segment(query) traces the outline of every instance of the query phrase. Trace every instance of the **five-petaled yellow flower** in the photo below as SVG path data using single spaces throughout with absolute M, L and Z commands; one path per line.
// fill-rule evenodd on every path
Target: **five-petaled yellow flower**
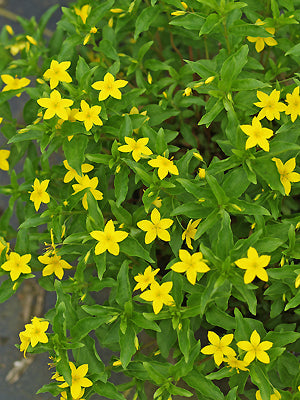
M 28 347 L 30 343 L 32 347 L 35 347 L 39 342 L 44 343 L 48 343 L 48 338 L 45 332 L 48 330 L 49 322 L 37 317 L 33 317 L 30 324 L 25 324 L 25 330 L 19 333 L 20 340 L 21 342 L 20 347 L 20 351 L 24 351 L 24 358 Z
M 267 355 L 266 350 L 268 350 L 273 346 L 273 342 L 267 341 L 260 342 L 260 336 L 256 330 L 254 330 L 251 335 L 250 338 L 250 342 L 248 341 L 240 341 L 236 344 L 240 349 L 244 350 L 247 352 L 244 358 L 244 361 L 248 364 L 249 364 L 256 358 L 260 361 L 266 364 L 270 363 L 270 359 L 268 353 Z
M 202 219 L 198 219 L 193 222 L 192 223 L 192 219 L 191 219 L 188 224 L 186 229 L 182 234 L 182 240 L 186 240 L 186 244 L 188 248 L 192 250 L 193 248 L 191 244 L 191 239 L 194 239 L 197 231 L 197 227 L 199 224 L 201 220 Z
M 65 167 L 68 171 L 64 177 L 64 182 L 67 183 L 71 181 L 75 178 L 79 176 L 74 168 L 73 168 L 68 164 L 67 160 L 64 160 L 63 163 Z M 95 167 L 89 164 L 85 163 L 81 165 L 81 170 L 83 174 L 90 172 Z
M 173 282 L 167 281 L 169 282 L 165 282 L 160 285 L 159 284 L 159 283 L 155 281 L 150 284 L 150 289 L 140 294 L 140 297 L 144 300 L 153 302 L 153 309 L 155 314 L 158 314 L 161 310 L 164 304 L 168 306 L 174 305 L 174 301 L 173 297 L 168 293 L 172 290 Z
M 31 256 L 30 254 L 26 254 L 22 256 L 15 252 L 11 252 L 7 257 L 7 261 L 2 264 L 1 268 L 6 271 L 9 271 L 10 273 L 11 280 L 14 281 L 18 279 L 21 273 L 27 274 L 31 272 L 31 268 L 27 265 L 30 260 L 31 260 Z
M 213 355 L 215 363 L 219 366 L 223 361 L 224 360 L 224 356 L 230 357 L 234 357 L 237 353 L 228 345 L 232 342 L 233 338 L 233 334 L 229 334 L 225 335 L 220 339 L 218 335 L 214 332 L 213 331 L 209 331 L 208 333 L 208 337 L 210 344 L 201 349 L 201 352 L 206 355 Z
M 155 207 L 151 213 L 151 221 L 147 220 L 138 221 L 137 225 L 140 229 L 146 232 L 145 239 L 145 243 L 148 244 L 155 240 L 157 236 L 162 240 L 166 241 L 170 241 L 170 235 L 167 229 L 173 224 L 173 220 L 167 218 L 165 219 L 161 219 L 160 213 Z
M 59 83 L 60 82 L 64 82 L 68 83 L 72 82 L 71 76 L 65 71 L 70 67 L 71 63 L 70 61 L 65 61 L 60 63 L 56 60 L 52 60 L 50 66 L 50 68 L 46 70 L 43 76 L 45 79 L 50 80 L 50 86 L 51 90 L 55 88 Z
M 56 115 L 60 118 L 64 120 L 68 120 L 68 114 L 66 109 L 70 107 L 73 104 L 73 100 L 67 99 L 63 99 L 61 98 L 61 94 L 55 89 L 50 93 L 50 97 L 48 98 L 41 98 L 37 100 L 37 103 L 42 107 L 47 108 L 47 109 L 44 115 L 44 119 L 49 119 L 55 116 Z
M 287 107 L 284 103 L 280 103 L 279 101 L 280 95 L 280 91 L 278 91 L 274 89 L 269 96 L 265 93 L 260 91 L 257 91 L 257 96 L 260 101 L 253 104 L 263 109 L 258 113 L 258 119 L 261 119 L 265 117 L 269 120 L 272 121 L 275 117 L 278 121 L 280 118 L 280 112 L 281 112 L 285 111 Z
M 0 169 L 6 171 L 10 170 L 9 169 L 9 164 L 7 160 L 10 154 L 10 151 L 8 150 L 2 149 L 4 150 L 0 150 Z
M 109 220 L 106 224 L 103 231 L 92 231 L 90 234 L 93 238 L 97 240 L 98 242 L 95 248 L 95 253 L 96 255 L 104 253 L 106 250 L 110 253 L 115 256 L 119 254 L 119 247 L 118 242 L 120 242 L 127 238 L 128 233 L 123 231 L 115 231 L 113 220 Z
M 293 90 L 292 94 L 289 94 L 289 92 L 286 96 L 286 101 L 288 104 L 286 109 L 285 112 L 286 115 L 291 115 L 291 121 L 294 122 L 299 115 L 300 118 L 300 98 L 299 91 L 300 87 L 298 86 Z
M 255 48 L 257 52 L 261 52 L 264 49 L 265 45 L 265 44 L 269 46 L 274 46 L 278 44 L 276 40 L 272 37 L 257 37 L 247 36 L 247 39 L 251 42 L 255 42 Z M 275 32 L 275 28 L 271 27 L 268 27 L 264 29 L 273 36 Z M 255 25 L 263 25 L 266 23 L 257 18 L 257 22 L 256 20 Z
M 289 159 L 284 165 L 283 163 L 279 158 L 273 157 L 272 159 L 276 164 L 277 169 L 279 174 L 280 174 L 280 180 L 284 188 L 286 196 L 287 194 L 288 196 L 291 190 L 291 182 L 299 182 L 300 180 L 300 174 L 296 172 L 294 172 L 294 170 L 296 166 L 296 159 L 294 158 Z
M 118 147 L 118 150 L 122 152 L 132 152 L 132 156 L 135 161 L 138 162 L 141 158 L 142 156 L 149 155 L 153 154 L 151 150 L 146 146 L 149 140 L 149 138 L 141 138 L 136 141 L 135 140 L 135 139 L 129 137 L 125 137 L 124 139 L 127 144 L 126 145 L 122 145 Z
M 75 7 L 75 11 L 76 15 L 78 15 L 81 19 L 84 25 L 86 22 L 86 20 L 91 10 L 91 9 L 90 5 L 87 4 L 85 5 L 79 9 L 80 8 Z
M 38 259 L 42 264 L 46 264 L 42 272 L 42 276 L 47 276 L 53 274 L 53 273 L 60 279 L 62 279 L 64 274 L 64 269 L 71 269 L 72 267 L 70 264 L 60 258 L 62 257 L 55 254 L 51 255 L 44 254 L 46 255 L 39 256 Z
M 41 182 L 36 178 L 34 182 L 33 189 L 34 189 L 30 196 L 30 200 L 33 201 L 36 211 L 38 211 L 41 204 L 42 203 L 46 203 L 46 204 L 50 202 L 50 198 L 48 193 L 46 192 L 48 185 L 50 181 L 48 179 Z
M 92 127 L 94 125 L 102 126 L 103 124 L 102 120 L 98 117 L 101 111 L 101 106 L 97 106 L 97 105 L 90 107 L 86 101 L 85 100 L 81 100 L 81 107 L 82 111 L 77 113 L 75 117 L 78 120 L 84 122 L 85 127 L 88 132 Z
M 144 291 L 149 285 L 155 281 L 155 275 L 159 272 L 159 268 L 154 270 L 153 271 L 151 266 L 148 266 L 145 270 L 143 274 L 139 273 L 137 274 L 139 275 L 134 276 L 134 280 L 137 282 L 138 282 L 134 288 L 134 291 L 139 289 L 142 291 Z
M 6 74 L 2 74 L 1 77 L 2 81 L 7 85 L 2 89 L 3 93 L 5 91 L 16 90 L 21 89 L 29 85 L 30 81 L 28 78 L 20 78 L 20 79 L 16 77 L 15 78 L 10 75 Z M 20 97 L 21 95 L 21 93 L 20 93 L 15 96 Z
M 179 175 L 179 172 L 177 168 L 174 164 L 173 161 L 168 159 L 168 158 L 158 155 L 155 159 L 148 161 L 148 164 L 153 167 L 158 169 L 158 175 L 161 180 L 165 178 L 166 177 L 168 173 L 176 175 Z
M 196 283 L 197 273 L 204 273 L 210 270 L 210 269 L 204 261 L 203 256 L 201 252 L 197 252 L 191 255 L 187 250 L 181 249 L 179 251 L 179 257 L 182 262 L 177 262 L 170 267 L 174 272 L 182 273 L 186 272 L 187 279 L 193 286 Z
M 72 184 L 73 191 L 74 189 L 74 194 L 88 188 L 90 192 L 96 200 L 102 200 L 103 198 L 103 193 L 100 191 L 96 189 L 98 185 L 98 178 L 94 176 L 91 180 L 87 175 L 83 175 L 83 178 L 78 175 L 74 177 L 76 179 L 78 183 L 73 185 Z M 87 211 L 88 207 L 87 198 L 87 194 L 86 192 L 83 196 L 82 201 L 83 206 Z
M 245 284 L 249 284 L 254 280 L 256 276 L 260 279 L 264 281 L 268 281 L 268 277 L 267 273 L 265 269 L 268 265 L 272 256 L 265 255 L 259 256 L 255 248 L 250 247 L 247 252 L 247 258 L 242 258 L 234 262 L 240 268 L 246 270 L 244 277 Z
M 277 389 L 274 389 L 274 393 L 270 395 L 270 400 L 279 400 L 281 399 L 281 395 Z M 256 400 L 262 400 L 261 393 L 260 395 L 260 390 L 259 390 L 257 391 L 256 392 Z
M 240 360 L 233 356 L 229 356 L 226 358 L 224 357 L 223 361 L 227 363 L 229 368 L 230 368 L 230 372 L 233 368 L 235 368 L 237 373 L 239 373 L 239 370 L 246 371 L 250 371 L 248 370 L 250 369 L 246 368 L 248 364 L 243 360 Z
M 92 381 L 84 376 L 88 373 L 88 364 L 86 364 L 80 365 L 77 369 L 73 362 L 69 362 L 70 368 L 71 368 L 71 372 L 72 382 L 70 387 L 71 395 L 74 399 L 78 398 L 80 395 L 82 391 L 82 387 L 89 387 L 93 385 Z M 69 383 L 65 382 L 63 384 L 59 385 L 60 388 L 64 388 L 69 387 Z
M 265 151 L 269 152 L 269 142 L 266 140 L 268 139 L 273 135 L 273 131 L 271 129 L 262 127 L 261 123 L 257 117 L 254 117 L 252 121 L 252 125 L 240 125 L 241 130 L 247 135 L 250 137 L 247 139 L 245 148 L 246 150 L 255 146 L 258 145 Z
M 125 87 L 126 86 L 128 82 L 124 80 L 115 80 L 113 75 L 112 74 L 108 72 L 104 77 L 104 81 L 98 81 L 92 84 L 92 88 L 96 90 L 100 90 L 99 97 L 99 101 L 102 101 L 106 99 L 110 96 L 111 96 L 117 99 L 121 99 L 122 94 L 119 88 Z

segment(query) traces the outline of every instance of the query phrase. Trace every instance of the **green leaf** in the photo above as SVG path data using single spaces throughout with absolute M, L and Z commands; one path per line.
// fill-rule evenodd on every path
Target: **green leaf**
M 225 210 L 221 210 L 220 212 L 221 218 L 222 216 L 221 226 L 220 230 L 219 230 L 215 248 L 215 253 L 219 258 L 224 259 L 226 258 L 230 251 L 233 247 L 233 235 L 231 227 L 231 221 L 230 216 Z
M 86 158 L 91 161 L 96 163 L 108 165 L 110 161 L 112 158 L 112 156 L 107 154 L 86 154 Z
M 121 165 L 120 168 L 119 172 L 115 174 L 114 183 L 115 192 L 116 202 L 118 208 L 125 199 L 128 191 L 128 186 L 130 169 L 125 165 Z
M 190 320 L 188 319 L 184 319 L 183 321 L 182 319 L 180 330 L 178 326 L 177 332 L 179 348 L 184 356 L 185 362 L 187 363 L 189 358 L 190 346 L 191 345 L 190 340 Z
M 82 173 L 81 170 L 81 166 L 84 162 L 85 156 L 85 152 L 88 142 L 88 137 L 84 135 L 76 135 L 70 141 L 66 138 L 64 142 L 63 147 L 64 153 L 69 165 L 76 170 L 76 171 L 81 177 Z
M 300 55 L 300 43 L 297 44 L 289 49 L 285 54 L 285 56 L 290 55 L 294 55 L 292 56 L 299 57 Z
M 126 368 L 129 363 L 130 362 L 132 357 L 135 353 L 137 350 L 135 347 L 135 343 L 134 343 L 136 335 L 133 326 L 129 323 L 127 326 L 126 332 L 123 334 L 121 330 L 119 331 L 120 351 L 120 358 L 122 365 L 123 368 Z
M 85 346 L 80 348 L 73 350 L 74 357 L 77 363 L 81 365 L 86 363 L 88 366 L 88 370 L 89 374 L 98 374 L 98 379 L 105 380 L 107 375 L 105 371 L 105 367 L 96 349 L 95 345 L 95 341 L 89 335 L 80 340 Z
M 251 78 L 246 78 L 242 79 L 236 79 L 232 81 L 231 87 L 231 91 L 243 91 L 254 90 L 269 87 L 271 87 L 271 85 L 267 83 Z
M 14 283 L 11 279 L 8 279 L 3 282 L 2 283 L 0 287 L 0 303 L 2 303 L 9 299 L 15 292 L 13 289 Z
M 219 217 L 219 211 L 217 210 L 213 210 L 205 219 L 202 223 L 202 220 L 198 226 L 196 234 L 194 239 L 196 240 L 199 238 L 210 228 L 218 221 Z
M 284 347 L 287 345 L 296 341 L 300 338 L 300 333 L 298 332 L 291 332 L 287 331 L 277 332 L 272 331 L 267 333 L 267 334 L 264 338 L 264 340 L 270 341 L 275 344 L 274 345 L 273 347 Z
M 231 316 L 226 312 L 220 309 L 214 304 L 211 305 L 211 306 L 206 309 L 205 315 L 207 322 L 214 326 L 218 326 L 226 330 L 230 330 L 235 329 L 235 325 L 236 325 L 234 317 Z
M 237 274 L 232 274 L 230 278 L 231 281 L 233 285 L 237 291 L 242 297 L 243 300 L 248 304 L 249 310 L 251 314 L 256 315 L 257 298 L 256 297 L 254 291 L 249 289 L 249 284 L 246 285 L 243 280 L 242 277 Z
M 90 191 L 87 192 L 88 213 L 88 218 L 92 224 L 93 228 L 98 230 L 104 228 L 104 219 L 101 211 L 98 205 L 98 203 Z
M 94 253 L 94 259 L 96 266 L 99 280 L 101 281 L 104 273 L 106 270 L 106 252 L 103 253 L 98 255 L 95 255 Z
M 93 384 L 93 388 L 97 394 L 98 393 L 101 396 L 109 399 L 116 400 L 126 400 L 126 398 L 119 392 L 114 384 L 110 382 L 106 382 L 106 383 L 97 381 L 99 382 L 97 382 Z
M 37 128 L 35 130 L 34 128 L 22 133 L 18 133 L 9 139 L 8 144 L 13 143 L 19 143 L 24 141 L 33 140 L 38 140 L 42 139 L 45 134 L 44 132 Z
M 222 184 L 222 187 L 230 198 L 239 198 L 246 190 L 250 184 L 250 183 L 247 179 L 247 175 L 245 171 L 240 167 L 228 172 L 225 176 L 225 178 Z
M 213 31 L 215 27 L 217 27 L 220 23 L 221 21 L 219 15 L 215 13 L 210 13 L 206 18 L 206 19 L 199 32 L 199 36 L 206 35 L 212 31 Z
M 150 256 L 148 251 L 134 238 L 130 236 L 128 236 L 124 241 L 120 242 L 119 246 L 121 251 L 129 256 L 138 257 L 151 263 L 154 263 L 154 261 Z
M 220 113 L 224 108 L 223 104 L 220 98 L 217 101 L 209 111 L 204 115 L 203 115 L 201 119 L 198 123 L 198 125 L 202 125 L 206 124 L 207 129 L 210 125 L 214 120 Z
M 115 298 L 117 302 L 120 306 L 124 305 L 124 303 L 131 299 L 132 295 L 131 287 L 130 285 L 128 273 L 129 260 L 124 260 L 121 266 L 117 276 L 117 281 L 118 283 L 116 296 Z
M 120 59 L 117 52 L 111 41 L 110 41 L 106 39 L 102 39 L 99 44 L 98 50 L 106 56 L 104 57 L 107 57 L 115 61 Z
M 195 389 L 199 392 L 204 396 L 210 399 L 215 400 L 224 400 L 224 396 L 220 390 L 217 386 L 213 384 L 213 382 L 205 377 L 204 375 L 197 371 L 193 370 L 186 376 L 182 378 L 189 386 Z
M 133 312 L 132 318 L 130 320 L 137 326 L 141 328 L 145 329 L 154 330 L 152 331 L 160 332 L 161 330 L 159 326 L 153 321 L 146 319 L 143 315 L 138 312 Z
M 251 363 L 249 367 L 251 379 L 252 382 L 259 388 L 262 399 L 263 400 L 269 400 L 272 393 L 271 389 L 271 385 L 267 376 L 267 374 L 264 367 L 262 367 L 256 363 Z
M 94 317 L 88 317 L 82 318 L 71 328 L 70 333 L 73 340 L 79 342 L 93 330 L 95 330 L 101 326 L 102 325 L 106 323 L 111 319 L 111 315 L 107 314 L 106 315 Z
M 206 179 L 219 205 L 223 205 L 227 203 L 229 199 L 222 187 L 220 185 L 215 177 L 209 174 L 206 174 Z
M 76 78 L 79 83 L 81 83 L 82 79 L 86 73 L 87 73 L 91 70 L 90 69 L 88 65 L 84 59 L 80 56 L 79 56 L 76 68 Z
M 231 89 L 231 83 L 241 72 L 243 68 L 247 62 L 248 51 L 249 51 L 248 45 L 245 44 L 236 52 L 228 57 L 223 64 L 220 72 L 222 81 L 224 87 L 223 89 L 227 91 Z
M 137 18 L 135 23 L 135 27 L 134 40 L 138 40 L 137 39 L 141 32 L 148 31 L 151 25 L 156 19 L 158 15 L 161 10 L 159 6 L 154 6 L 152 7 L 148 7 L 144 8 L 144 9 Z

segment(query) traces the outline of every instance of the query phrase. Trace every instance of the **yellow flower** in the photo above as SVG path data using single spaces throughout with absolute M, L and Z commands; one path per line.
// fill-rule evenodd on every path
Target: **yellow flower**
M 37 100 L 37 103 L 42 107 L 47 108 L 47 109 L 44 115 L 44 119 L 49 119 L 56 115 L 60 118 L 64 120 L 68 120 L 68 114 L 66 109 L 70 107 L 73 103 L 73 100 L 66 99 L 62 99 L 60 94 L 57 90 L 53 90 L 50 94 L 50 98 L 42 98 Z
M 280 180 L 285 190 L 285 194 L 288 196 L 291 190 L 291 182 L 299 182 L 300 180 L 300 174 L 296 172 L 294 172 L 294 170 L 296 166 L 296 159 L 294 158 L 289 159 L 284 165 L 283 163 L 279 158 L 273 157 L 272 159 L 276 164 L 277 169 L 279 174 L 280 174 Z
M 34 206 L 36 210 L 37 211 L 38 211 L 41 204 L 42 203 L 46 203 L 46 204 L 50 202 L 50 198 L 47 192 L 46 192 L 48 185 L 50 181 L 48 179 L 41 182 L 36 178 L 34 182 L 33 189 L 34 189 L 30 196 L 30 200 L 34 202 Z
M 6 74 L 2 74 L 1 77 L 2 81 L 7 85 L 2 89 L 3 93 L 4 91 L 17 90 L 25 87 L 29 85 L 30 81 L 30 80 L 26 78 L 22 78 L 20 79 L 16 77 L 14 78 L 10 75 Z M 15 96 L 20 97 L 21 93 L 20 93 Z
M 173 282 L 167 281 L 169 282 L 165 282 L 160 285 L 155 281 L 150 284 L 150 289 L 140 294 L 140 297 L 144 300 L 148 301 L 152 301 L 153 309 L 155 314 L 158 314 L 162 308 L 164 304 L 168 306 L 174 305 L 174 301 L 173 297 L 168 293 L 172 290 Z
M 151 213 L 151 222 L 148 220 L 143 220 L 138 222 L 137 225 L 140 229 L 146 232 L 145 239 L 145 243 L 148 244 L 155 240 L 157 236 L 162 240 L 166 241 L 170 241 L 170 235 L 167 229 L 173 224 L 172 220 L 167 218 L 165 219 L 161 219 L 160 213 L 155 207 Z
M 186 240 L 186 244 L 189 249 L 193 249 L 192 245 L 191 244 L 191 239 L 194 239 L 197 229 L 196 229 L 199 224 L 201 220 L 202 219 L 198 219 L 193 222 L 192 223 L 192 219 L 191 219 L 188 224 L 186 229 L 182 234 L 182 240 Z
M 8 150 L 0 150 L 0 169 L 5 170 L 3 171 L 8 171 L 9 169 L 9 164 L 7 160 L 10 154 L 10 151 Z
M 86 400 L 81 397 L 85 394 L 84 393 L 85 389 L 81 389 L 81 391 L 78 397 L 76 398 L 74 398 L 72 397 L 73 400 Z M 68 396 L 66 391 L 64 391 L 60 393 L 61 398 L 59 399 L 62 400 L 68 400 Z
M 265 255 L 259 256 L 255 248 L 250 247 L 247 252 L 247 258 L 242 258 L 234 262 L 238 267 L 246 270 L 244 277 L 245 284 L 249 284 L 254 280 L 256 276 L 260 279 L 264 281 L 268 281 L 268 276 L 265 267 L 267 267 L 270 261 L 271 256 Z
M 228 357 L 223 359 L 223 361 L 227 363 L 229 367 L 231 372 L 234 367 L 236 370 L 238 374 L 239 372 L 239 370 L 245 371 L 249 371 L 249 369 L 245 367 L 248 365 L 244 360 L 239 360 L 235 357 L 230 357 L 230 356 Z
M 300 285 L 300 274 L 298 274 L 297 278 L 296 276 L 295 284 L 295 288 L 298 288 Z
M 110 9 L 110 13 L 111 12 L 116 14 L 124 12 L 124 10 L 120 8 L 112 8 L 114 9 Z
M 104 253 L 106 250 L 115 256 L 119 254 L 119 247 L 118 242 L 125 240 L 129 233 L 122 231 L 115 231 L 113 220 L 109 220 L 106 224 L 103 231 L 92 231 L 90 234 L 93 238 L 97 240 L 98 242 L 95 248 L 95 253 L 96 255 Z
M 260 336 L 256 330 L 254 330 L 251 335 L 250 338 L 250 342 L 248 341 L 240 341 L 236 344 L 240 349 L 244 350 L 247 352 L 244 358 L 244 361 L 248 364 L 249 364 L 256 358 L 260 361 L 266 364 L 270 363 L 270 359 L 268 353 L 267 355 L 266 350 L 269 350 L 273 345 L 273 343 L 269 341 L 260 342 Z
M 9 271 L 10 273 L 11 280 L 14 281 L 18 279 L 21 273 L 27 274 L 31 272 L 31 268 L 27 265 L 30 260 L 31 260 L 31 256 L 30 254 L 26 254 L 22 256 L 15 252 L 11 252 L 7 257 L 7 261 L 2 264 L 1 268 L 6 271 Z
M 46 343 L 48 342 L 48 338 L 45 332 L 47 331 L 49 324 L 49 322 L 37 317 L 33 317 L 31 321 L 31 324 L 27 324 L 25 325 L 26 331 L 25 329 L 25 334 L 29 336 L 31 346 L 34 347 L 40 342 L 42 343 Z
M 43 76 L 46 79 L 50 80 L 50 86 L 51 90 L 55 88 L 59 83 L 60 82 L 64 82 L 68 83 L 72 82 L 71 76 L 65 71 L 70 67 L 71 63 L 70 61 L 65 61 L 60 63 L 56 60 L 52 60 L 49 69 L 47 69 Z
M 284 104 L 279 102 L 280 95 L 280 91 L 278 91 L 274 89 L 269 96 L 265 93 L 260 91 L 257 91 L 257 96 L 260 101 L 253 104 L 263 109 L 258 113 L 258 119 L 261 119 L 265 117 L 269 120 L 272 121 L 275 117 L 278 121 L 280 118 L 280 112 L 282 112 L 286 110 L 287 106 Z
M 82 392 L 82 387 L 89 387 L 93 385 L 92 381 L 85 377 L 88 371 L 88 364 L 86 364 L 80 365 L 77 369 L 73 362 L 69 362 L 69 363 L 71 370 L 72 382 L 70 387 L 71 395 L 74 399 L 78 399 Z M 65 382 L 63 384 L 59 385 L 59 387 L 64 388 L 69 387 L 69 383 Z
M 137 274 L 139 275 L 134 276 L 134 280 L 138 282 L 134 288 L 133 290 L 135 291 L 136 290 L 141 289 L 141 291 L 144 291 L 148 286 L 149 285 L 155 281 L 155 275 L 159 272 L 159 268 L 154 270 L 153 271 L 151 266 L 148 266 L 145 270 L 143 274 L 139 273 Z
M 26 39 L 27 39 L 29 43 L 36 46 L 37 45 L 37 41 L 31 36 L 30 35 L 26 35 Z
M 181 11 L 177 10 L 179 11 L 175 11 L 170 14 L 173 16 L 180 16 L 185 15 L 185 11 Z
M 122 152 L 132 152 L 132 156 L 135 161 L 138 162 L 142 156 L 149 155 L 153 154 L 151 150 L 146 146 L 149 140 L 149 138 L 141 138 L 136 141 L 135 140 L 135 139 L 129 137 L 125 137 L 124 139 L 127 144 L 128 145 L 122 145 L 118 147 L 118 150 Z
M 274 393 L 270 395 L 270 400 L 279 400 L 281 399 L 281 395 L 278 390 L 274 389 Z M 261 393 L 260 395 L 260 390 L 256 391 L 256 399 L 258 400 L 262 400 Z
M 255 42 L 255 48 L 257 52 L 261 52 L 264 49 L 265 45 L 265 44 L 269 46 L 274 46 L 278 44 L 276 40 L 272 37 L 257 37 L 247 36 L 248 41 L 253 42 Z M 265 28 L 266 31 L 272 35 L 274 35 L 275 31 L 275 28 L 269 27 L 270 28 Z M 265 23 L 259 19 L 255 22 L 255 25 L 264 25 Z
M 168 159 L 168 158 L 158 155 L 155 159 L 148 161 L 148 164 L 153 167 L 158 169 L 158 175 L 161 180 L 165 178 L 166 177 L 168 173 L 176 175 L 180 175 L 179 174 L 177 167 L 174 165 L 173 161 Z
M 207 84 L 211 83 L 215 78 L 215 76 L 211 76 L 207 78 L 204 83 Z
M 98 125 L 103 125 L 103 121 L 99 118 L 99 114 L 101 110 L 101 106 L 97 106 L 97 105 L 91 107 L 90 108 L 88 104 L 85 100 L 81 100 L 81 107 L 82 111 L 77 113 L 75 117 L 78 121 L 83 121 L 86 129 L 88 131 L 92 128 L 93 124 Z
M 299 115 L 300 117 L 300 101 L 299 90 L 299 86 L 293 90 L 292 94 L 287 94 L 286 97 L 286 101 L 288 104 L 286 109 L 285 112 L 286 115 L 291 115 L 291 121 L 294 122 Z
M 71 185 L 74 191 L 74 194 L 88 188 L 90 192 L 96 200 L 102 200 L 103 198 L 103 193 L 100 191 L 96 189 L 96 188 L 98 184 L 98 178 L 94 176 L 91 180 L 87 175 L 83 175 L 83 178 L 78 175 L 74 177 L 77 180 L 78 184 Z M 85 193 L 82 199 L 82 204 L 86 211 L 88 208 L 87 197 L 87 193 Z
M 3 237 L 0 236 L 0 256 L 5 248 L 6 250 L 6 255 L 9 249 L 10 245 L 10 244 L 6 242 L 3 238 Z
M 64 177 L 64 182 L 67 183 L 71 181 L 75 178 L 79 176 L 76 171 L 76 170 L 71 167 L 70 166 L 67 161 L 68 160 L 64 160 L 63 163 L 65 167 L 68 171 Z M 85 163 L 81 165 L 81 169 L 82 173 L 87 173 L 94 169 L 94 166 L 93 166 L 89 164 Z
M 50 275 L 54 273 L 59 279 L 62 279 L 64 274 L 64 269 L 71 269 L 72 267 L 70 264 L 60 258 L 62 257 L 55 254 L 51 255 L 45 255 L 47 254 L 40 256 L 39 255 L 38 259 L 41 263 L 46 264 L 42 272 L 42 276 L 46 276 Z
M 10 46 L 8 46 L 10 49 L 10 53 L 14 56 L 16 55 L 26 47 L 26 43 L 24 42 L 18 42 Z
M 151 203 L 155 206 L 155 207 L 160 208 L 162 204 L 162 201 L 159 196 Z
M 92 83 L 92 88 L 97 89 L 95 90 L 100 90 L 99 97 L 99 101 L 102 101 L 106 99 L 110 96 L 111 96 L 117 99 L 121 99 L 121 91 L 118 89 L 126 86 L 128 82 L 124 80 L 115 80 L 112 74 L 108 72 L 104 77 L 104 81 L 98 81 L 93 84 Z
M 19 333 L 20 342 L 21 341 L 19 350 L 24 353 L 23 354 L 24 358 L 26 358 L 26 354 L 25 356 L 28 347 L 30 343 L 30 338 L 26 332 L 26 330 Z
M 230 357 L 234 357 L 236 355 L 235 350 L 228 346 L 232 342 L 233 338 L 233 334 L 229 334 L 225 335 L 220 339 L 218 335 L 214 332 L 209 330 L 208 335 L 208 339 L 211 344 L 201 349 L 201 352 L 206 355 L 213 355 L 215 363 L 219 366 L 223 361 L 224 360 L 224 356 Z
M 91 7 L 87 4 L 80 8 L 75 7 L 75 11 L 76 15 L 78 15 L 82 20 L 83 24 L 87 23 L 86 22 L 86 20 L 91 10 Z
M 193 286 L 196 283 L 197 273 L 204 273 L 210 270 L 210 269 L 204 261 L 203 256 L 201 252 L 197 252 L 191 255 L 187 250 L 181 249 L 179 251 L 179 257 L 181 261 L 174 264 L 171 267 L 172 270 L 179 273 L 183 273 L 186 272 L 187 279 Z
M 186 96 L 190 96 L 192 93 L 192 88 L 188 87 L 186 89 L 185 87 L 183 94 L 181 95 Z
M 12 36 L 14 35 L 14 31 L 12 27 L 9 25 L 5 25 L 5 28 L 8 33 Z
M 206 175 L 206 170 L 203 168 L 199 168 L 198 173 L 198 177 L 199 175 L 200 179 L 204 179 Z
M 252 125 L 240 125 L 241 130 L 247 135 L 250 137 L 247 139 L 245 148 L 246 150 L 255 146 L 258 145 L 265 151 L 269 152 L 269 144 L 267 140 L 268 139 L 273 135 L 273 131 L 271 129 L 265 128 L 262 127 L 260 122 L 258 118 L 254 117 L 252 121 Z

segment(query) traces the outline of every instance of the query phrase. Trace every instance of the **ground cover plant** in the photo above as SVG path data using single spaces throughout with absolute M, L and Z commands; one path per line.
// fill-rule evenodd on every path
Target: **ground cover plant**
M 0 219 L 1 283 L 0 301 L 5 302 L 29 279 L 37 279 L 40 287 L 57 294 L 56 306 L 42 315 L 34 315 L 21 333 L 18 347 L 26 358 L 32 353 L 49 352 L 52 380 L 40 389 L 62 399 L 88 399 L 95 394 L 111 399 L 227 399 L 288 400 L 300 398 L 300 335 L 299 331 L 300 279 L 299 199 L 300 189 L 299 149 L 300 123 L 300 50 L 299 37 L 300 1 L 284 0 L 246 1 L 212 0 L 80 1 L 62 8 L 63 15 L 50 39 L 43 34 L 48 20 L 57 7 L 51 8 L 39 22 L 18 18 L 25 32 L 16 36 L 9 25 L 2 28 L 0 71 L 3 85 L 0 95 L 1 134 L 6 140 L 0 151 L 0 168 L 9 174 L 11 184 L 0 186 L 0 193 L 10 201 Z M 16 96 L 26 99 L 23 111 L 24 124 L 12 118 L 10 99 Z M 111 361 L 105 365 L 101 359 L 101 348 L 112 350 Z M 97 294 L 103 291 L 107 294 L 104 304 L 97 302 Z M 110 380 L 112 372 L 121 378 L 116 386 Z M 16 230 L 11 223 L 14 214 L 20 226 Z

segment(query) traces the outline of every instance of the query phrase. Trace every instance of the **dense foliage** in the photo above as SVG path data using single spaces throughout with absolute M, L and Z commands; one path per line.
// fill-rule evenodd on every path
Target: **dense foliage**
M 0 70 L 3 86 L 0 95 L 1 134 L 6 140 L 0 151 L 0 168 L 10 176 L 11 184 L 0 186 L 0 193 L 10 200 L 0 219 L 1 284 L 0 301 L 6 301 L 28 279 L 37 279 L 40 286 L 57 294 L 56 305 L 43 316 L 33 316 L 20 335 L 20 349 L 26 358 L 31 353 L 49 352 L 54 378 L 40 390 L 63 399 L 88 399 L 95 393 L 114 400 L 155 398 L 161 400 L 188 397 L 217 400 L 228 399 L 287 400 L 300 398 L 300 332 L 299 328 L 300 302 L 300 241 L 298 233 L 300 226 L 300 171 L 296 164 L 300 148 L 300 49 L 299 38 L 300 0 L 237 1 L 223 0 L 133 0 L 113 0 L 93 1 L 79 0 L 68 8 L 62 8 L 63 15 L 50 39 L 43 32 L 56 7 L 51 8 L 38 22 L 19 18 L 25 34 L 15 35 L 10 25 L 1 29 Z M 10 99 L 15 96 L 27 99 L 23 111 L 24 125 L 12 117 Z M 114 351 L 109 364 L 105 365 L 101 359 L 101 347 Z M 111 372 L 124 376 L 117 386 L 110 382 Z M 15 214 L 19 224 L 17 231 L 10 222 Z M 102 290 L 105 302 L 98 304 L 99 294 Z

